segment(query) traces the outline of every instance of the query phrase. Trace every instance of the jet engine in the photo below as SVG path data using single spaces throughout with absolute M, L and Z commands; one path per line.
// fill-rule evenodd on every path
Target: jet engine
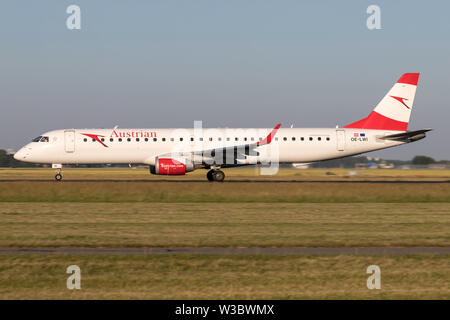
M 149 169 L 151 174 L 162 175 L 185 175 L 186 172 L 194 171 L 194 164 L 187 159 L 183 158 L 161 158 L 157 157 L 154 165 L 150 165 Z

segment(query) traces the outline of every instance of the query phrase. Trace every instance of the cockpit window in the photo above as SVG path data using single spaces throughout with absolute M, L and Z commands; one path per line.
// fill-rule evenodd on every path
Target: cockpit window
M 43 136 L 40 140 L 40 142 L 49 142 L 49 137 L 47 136 Z
M 34 142 L 39 142 L 41 140 L 42 136 L 39 136 L 35 138 L 31 141 Z

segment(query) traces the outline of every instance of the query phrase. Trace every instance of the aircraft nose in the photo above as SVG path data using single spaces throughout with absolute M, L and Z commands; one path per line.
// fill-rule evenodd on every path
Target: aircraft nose
M 21 148 L 20 150 L 15 153 L 13 157 L 15 158 L 13 159 L 20 160 L 18 161 L 25 159 L 26 157 L 26 152 L 25 148 Z

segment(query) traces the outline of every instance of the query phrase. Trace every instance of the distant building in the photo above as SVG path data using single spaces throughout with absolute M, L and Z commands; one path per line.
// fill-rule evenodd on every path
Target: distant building
M 378 164 L 378 168 L 383 169 L 392 169 L 396 166 L 392 163 L 390 163 L 382 162 Z
M 450 167 L 448 164 L 442 163 L 433 163 L 428 165 L 428 169 L 438 169 L 442 170 L 449 169 Z
M 378 163 L 371 161 L 373 162 L 365 163 L 356 163 L 355 165 L 355 169 L 391 169 L 395 167 L 396 166 L 392 163 L 388 163 L 384 161 Z
M 308 169 L 310 166 L 310 164 L 306 163 L 293 163 L 292 166 L 293 167 L 297 169 Z

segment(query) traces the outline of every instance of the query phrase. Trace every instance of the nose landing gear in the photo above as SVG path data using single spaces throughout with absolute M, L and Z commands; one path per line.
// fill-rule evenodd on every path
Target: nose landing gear
M 57 181 L 61 181 L 62 179 L 62 175 L 59 173 L 58 172 L 55 176 L 55 180 Z
M 55 180 L 57 181 L 61 181 L 62 179 L 62 173 L 61 175 L 62 165 L 60 164 L 52 164 L 52 168 L 53 168 L 57 170 L 57 172 L 55 176 Z
M 208 181 L 210 181 L 223 182 L 225 178 L 225 175 L 223 171 L 216 169 L 211 169 L 213 170 L 208 171 L 207 176 Z

